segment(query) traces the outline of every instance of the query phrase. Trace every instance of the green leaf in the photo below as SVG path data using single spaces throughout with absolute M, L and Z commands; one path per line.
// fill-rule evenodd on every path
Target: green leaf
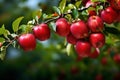
M 79 17 L 79 13 L 77 9 L 73 9 L 72 11 L 72 15 L 74 19 L 77 19 Z
M 40 18 L 42 14 L 42 9 L 40 9 L 38 10 L 33 12 L 33 19 L 34 17 L 34 20 L 37 15 L 39 19 Z
M 117 29 L 112 27 L 105 27 L 105 31 L 112 34 L 119 35 L 120 35 L 120 30 Z
M 59 14 L 60 16 L 61 13 L 59 8 L 55 6 L 53 6 L 53 10 Z
M 6 36 L 10 35 L 10 32 L 6 29 L 5 28 L 4 23 L 0 29 L 0 35 L 4 35 L 4 37 L 8 39 L 8 37 Z
M 77 7 L 78 9 L 81 4 L 82 0 L 78 1 L 75 3 L 76 8 Z
M 3 33 L 4 37 L 9 38 L 6 36 L 10 35 L 10 32 L 8 30 L 5 30 L 4 35 Z
M 68 5 L 69 9 L 76 9 L 76 6 L 74 4 L 70 4 Z
M 33 25 L 22 25 L 19 27 L 20 33 L 26 33 L 31 32 L 32 28 Z
M 20 17 L 18 18 L 12 23 L 12 27 L 14 32 L 17 32 L 19 28 L 19 25 L 21 21 L 24 17 Z
M 5 32 L 5 30 L 4 23 L 0 29 L 0 35 L 4 34 Z
M 0 42 L 4 42 L 6 40 L 4 38 L 0 37 Z
M 3 45 L 0 49 L 1 50 L 0 55 L 0 59 L 3 60 L 4 60 L 6 53 L 6 47 L 4 46 Z
M 90 0 L 93 2 L 105 2 L 107 0 Z
M 52 29 L 52 30 L 56 31 L 56 26 L 54 22 L 50 22 L 49 26 L 50 25 Z
M 68 57 L 71 53 L 72 48 L 72 44 L 69 44 L 68 42 L 66 49 L 66 50 Z
M 63 13 L 66 5 L 66 0 L 61 0 L 59 7 L 61 11 L 61 13 Z

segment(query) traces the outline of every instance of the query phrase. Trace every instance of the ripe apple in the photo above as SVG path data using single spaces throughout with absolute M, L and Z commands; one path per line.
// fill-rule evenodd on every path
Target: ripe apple
M 117 12 L 113 9 L 111 8 L 113 7 L 108 7 L 104 10 L 102 10 L 100 14 L 101 14 L 101 17 L 103 21 L 109 24 L 113 23 L 117 18 L 118 16 Z
M 120 0 L 109 0 L 110 5 L 115 9 L 118 10 L 120 10 Z
M 87 23 L 88 25 L 88 26 L 92 32 L 99 32 L 103 30 L 104 26 L 102 19 L 98 16 L 90 16 Z
M 95 80 L 103 80 L 103 76 L 101 74 L 97 74 L 95 78 Z
M 71 71 L 72 75 L 75 75 L 79 73 L 79 68 L 78 67 L 74 65 L 74 66 L 71 67 Z
M 36 40 L 34 36 L 35 35 L 28 33 L 30 34 L 23 34 L 19 37 L 18 38 L 18 42 L 23 50 L 27 51 L 31 51 L 35 49 L 36 45 Z
M 101 60 L 101 64 L 103 65 L 107 65 L 108 61 L 106 57 L 103 57 Z
M 38 40 L 43 41 L 48 40 L 50 37 L 50 29 L 47 24 L 43 23 L 39 25 L 38 25 L 33 28 L 33 33 Z
M 116 72 L 118 73 L 115 73 L 113 80 L 120 80 L 120 72 Z
M 66 40 L 67 38 L 67 42 L 72 44 L 75 45 L 77 43 L 78 39 L 77 39 L 70 33 L 71 34 L 67 35 Z
M 113 58 L 113 59 L 116 63 L 120 64 L 120 54 L 115 54 Z
M 120 22 L 120 11 L 118 11 L 118 15 L 116 21 L 116 22 Z
M 61 18 L 57 20 L 56 23 L 56 33 L 59 35 L 64 37 L 68 35 L 70 31 L 70 25 L 65 18 Z
M 80 21 L 73 23 L 72 24 L 70 28 L 70 30 L 72 34 L 75 38 L 79 39 L 83 38 L 88 37 L 89 31 L 87 26 L 85 22 L 81 20 Z
M 91 51 L 91 45 L 88 41 L 84 41 L 80 40 L 76 43 L 75 49 L 78 55 L 79 56 L 84 57 L 88 57 Z
M 99 48 L 92 48 L 93 51 L 90 53 L 89 57 L 95 59 L 93 58 L 97 58 L 99 56 L 100 52 Z
M 105 37 L 103 33 L 94 33 L 90 34 L 89 40 L 93 47 L 98 48 L 100 48 L 104 46 L 105 42 Z
M 77 62 L 82 61 L 83 57 L 79 56 L 77 56 L 76 61 Z

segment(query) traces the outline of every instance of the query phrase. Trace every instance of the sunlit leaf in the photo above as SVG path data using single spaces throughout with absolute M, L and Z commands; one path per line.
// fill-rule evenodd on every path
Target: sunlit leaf
M 12 27 L 14 32 L 17 32 L 19 28 L 19 25 L 21 21 L 24 17 L 20 17 L 18 18 L 12 23 Z
M 4 23 L 0 29 L 0 35 L 4 34 L 5 32 L 5 30 Z
M 22 25 L 19 27 L 20 33 L 26 33 L 31 32 L 32 28 L 33 25 Z
M 0 42 L 4 42 L 6 40 L 4 38 L 0 37 Z
M 61 0 L 59 7 L 62 13 L 63 13 L 66 5 L 66 0 Z
M 82 1 L 82 0 L 78 1 L 75 3 L 75 5 L 78 9 L 80 5 Z
M 52 22 L 51 21 L 50 26 L 52 29 L 52 30 L 56 31 L 56 26 L 54 22 Z
M 59 8 L 55 6 L 53 6 L 53 10 L 59 14 L 60 16 L 61 13 Z
M 40 9 L 38 10 L 33 12 L 33 17 L 34 19 L 37 15 L 38 19 L 41 17 L 42 13 L 42 9 Z
M 6 53 L 6 48 L 7 47 L 3 46 L 0 48 L 1 50 L 0 55 L 0 59 L 3 60 L 4 60 Z
M 66 49 L 66 50 L 68 57 L 71 53 L 72 48 L 72 44 L 69 44 L 68 42 Z

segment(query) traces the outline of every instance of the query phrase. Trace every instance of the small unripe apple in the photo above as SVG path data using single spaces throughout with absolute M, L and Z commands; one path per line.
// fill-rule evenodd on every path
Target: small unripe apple
M 103 30 L 104 26 L 102 19 L 98 16 L 90 16 L 87 23 L 88 25 L 88 26 L 92 32 L 99 32 Z
M 94 33 L 90 34 L 89 40 L 93 47 L 98 48 L 100 48 L 104 46 L 105 42 L 105 37 L 103 33 Z
M 30 34 L 23 34 L 19 37 L 18 38 L 18 42 L 21 47 L 24 51 L 31 51 L 35 49 L 36 45 L 36 40 L 34 36 L 35 35 L 28 33 Z
M 70 25 L 65 18 L 61 18 L 57 20 L 55 24 L 56 24 L 56 33 L 59 35 L 64 37 L 68 35 L 70 31 Z
M 88 57 L 91 51 L 91 44 L 90 43 L 86 41 L 81 41 L 81 40 L 77 42 L 75 47 L 76 53 L 77 51 L 78 56 L 84 57 Z
M 114 22 L 116 20 L 118 16 L 117 12 L 113 9 L 111 8 L 113 7 L 107 7 L 105 10 L 101 11 L 101 14 L 100 12 L 102 20 L 107 23 L 110 24 Z
M 67 35 L 66 40 L 67 38 L 67 42 L 72 44 L 75 45 L 77 43 L 78 39 L 77 39 L 70 33 L 71 34 Z
M 50 29 L 47 24 L 43 23 L 39 25 L 38 25 L 33 28 L 33 33 L 38 40 L 43 41 L 48 40 L 50 37 Z
M 113 59 L 116 63 L 120 64 L 120 54 L 115 54 L 113 58 Z
M 99 48 L 92 48 L 93 52 L 92 50 L 89 56 L 90 58 L 94 58 L 93 59 L 98 57 L 100 53 L 100 52 Z
M 72 24 L 70 28 L 72 34 L 75 38 L 79 39 L 83 38 L 88 37 L 89 31 L 87 26 L 85 22 L 81 20 L 80 21 L 73 23 Z

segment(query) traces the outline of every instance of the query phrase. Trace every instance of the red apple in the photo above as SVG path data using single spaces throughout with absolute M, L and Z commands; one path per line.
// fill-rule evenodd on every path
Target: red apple
M 116 73 L 115 74 L 115 75 L 113 79 L 114 80 L 120 80 L 120 72 Z
M 89 57 L 92 58 L 97 58 L 99 56 L 100 52 L 99 48 L 92 48 L 93 51 L 90 53 Z
M 75 38 L 79 39 L 83 38 L 88 37 L 89 31 L 87 26 L 85 22 L 81 20 L 80 21 L 73 23 L 70 28 L 71 32 Z
M 106 57 L 103 57 L 101 60 L 101 64 L 103 65 L 107 65 L 108 61 Z
M 97 74 L 99 75 L 96 75 L 95 80 L 103 80 L 103 76 L 101 74 Z
M 83 57 L 79 56 L 77 56 L 76 60 L 77 62 L 82 61 Z
M 120 64 L 120 54 L 115 54 L 113 58 L 113 59 L 116 63 Z
M 91 43 L 93 47 L 98 48 L 100 48 L 104 46 L 105 42 L 105 37 L 103 33 L 93 33 L 91 34 L 90 35 L 90 39 L 89 37 L 90 43 Z
M 70 31 L 70 25 L 65 18 L 61 18 L 57 20 L 56 23 L 56 33 L 59 35 L 64 37 L 68 35 Z
M 102 20 L 107 23 L 110 24 L 114 22 L 116 20 L 118 16 L 117 12 L 113 9 L 111 8 L 113 7 L 107 7 L 105 10 L 101 11 L 101 14 L 100 12 Z
M 76 53 L 77 51 L 78 56 L 84 57 L 88 57 L 91 51 L 91 44 L 90 43 L 86 41 L 81 41 L 81 40 L 77 42 L 75 47 Z
M 116 22 L 120 22 L 120 11 L 118 11 L 118 16 L 116 20 Z
M 18 42 L 23 50 L 28 51 L 34 50 L 36 46 L 36 40 L 33 34 L 23 34 L 19 37 L 18 38 Z
M 79 73 L 79 68 L 77 66 L 73 66 L 72 65 L 71 70 L 72 75 L 75 75 Z
M 88 25 L 88 26 L 92 32 L 99 32 L 103 30 L 104 26 L 102 19 L 98 16 L 90 16 L 87 23 Z
M 33 32 L 35 36 L 38 40 L 43 41 L 48 40 L 50 37 L 50 29 L 47 24 L 43 23 L 39 25 L 38 25 L 33 28 Z
M 66 40 L 67 38 L 67 42 L 72 44 L 75 45 L 77 43 L 78 39 L 77 39 L 70 33 L 71 34 L 67 35 Z
M 110 5 L 115 9 L 118 10 L 120 10 L 120 0 L 109 0 Z

